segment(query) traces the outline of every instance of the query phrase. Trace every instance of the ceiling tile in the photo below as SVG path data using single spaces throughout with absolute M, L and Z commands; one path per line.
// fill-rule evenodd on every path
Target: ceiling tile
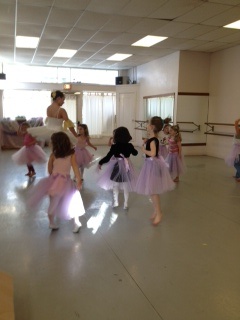
M 206 2 L 200 6 L 177 18 L 176 21 L 179 21 L 191 23 L 200 23 L 209 19 L 209 18 L 217 16 L 217 15 L 230 9 L 231 7 L 232 6 L 220 5 L 222 4 L 217 4 Z

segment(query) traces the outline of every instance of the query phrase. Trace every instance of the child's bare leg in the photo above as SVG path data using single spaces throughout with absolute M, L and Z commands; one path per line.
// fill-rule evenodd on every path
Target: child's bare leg
M 113 207 L 118 207 L 119 203 L 118 205 L 119 190 L 119 184 L 118 182 L 114 182 L 113 187 Z
M 80 228 L 82 225 L 80 221 L 79 222 L 79 217 L 75 217 L 74 220 L 74 224 L 73 233 L 78 233 L 80 229 Z
M 162 214 L 160 206 L 160 196 L 157 194 L 153 195 L 151 195 L 152 202 L 154 207 L 154 211 L 155 215 L 153 215 L 153 220 L 152 224 L 155 226 L 159 224 L 160 223 L 162 218 Z
M 57 230 L 59 228 L 56 224 L 55 226 L 55 222 L 54 220 L 55 216 L 52 214 L 52 210 L 51 209 L 53 201 L 53 197 L 51 197 L 49 198 L 50 202 L 48 211 L 49 227 L 49 228 L 53 230 Z

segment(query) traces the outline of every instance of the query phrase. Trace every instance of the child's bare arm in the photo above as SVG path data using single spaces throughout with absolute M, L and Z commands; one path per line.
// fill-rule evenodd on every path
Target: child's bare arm
M 97 150 L 97 146 L 96 148 L 90 141 L 90 138 L 88 138 L 87 141 L 88 146 L 92 147 L 94 150 Z
M 53 154 L 51 154 L 48 161 L 48 171 L 49 175 L 51 175 L 53 170 L 53 162 L 55 158 Z
M 77 184 L 77 189 L 80 190 L 82 186 L 82 179 L 81 174 L 78 167 L 76 160 L 76 157 L 74 153 L 71 158 L 71 163 L 75 176 Z

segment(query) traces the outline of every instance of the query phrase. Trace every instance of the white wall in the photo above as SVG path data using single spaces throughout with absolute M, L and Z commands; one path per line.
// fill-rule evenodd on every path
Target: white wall
M 240 83 L 240 65 L 239 61 L 240 53 L 240 46 L 235 47 L 211 54 L 210 80 L 209 83 L 210 92 L 209 113 L 208 122 L 221 123 L 233 123 L 236 119 L 240 118 L 240 89 L 239 91 Z M 215 156 L 223 159 L 230 151 L 232 143 L 232 137 L 227 137 L 207 135 L 207 154 L 211 156 Z M 227 132 L 230 131 L 234 132 L 234 127 L 219 127 L 215 126 L 215 131 Z
M 144 120 L 143 97 L 146 96 L 156 95 L 160 94 L 173 93 L 177 94 L 178 86 L 179 59 L 179 52 L 172 54 L 167 56 L 137 67 L 136 74 L 137 83 L 139 84 L 139 103 L 136 116 L 138 120 Z M 136 138 L 137 144 L 142 145 L 142 140 L 143 133 L 141 130 L 137 130 L 136 134 Z
M 194 52 L 186 51 L 181 51 L 180 55 L 179 70 L 178 92 L 206 93 L 210 92 L 209 91 L 209 83 L 210 65 L 211 53 Z

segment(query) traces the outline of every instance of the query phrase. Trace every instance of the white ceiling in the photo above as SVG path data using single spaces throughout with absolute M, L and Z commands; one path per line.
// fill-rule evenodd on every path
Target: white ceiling
M 0 0 L 0 62 L 13 63 L 19 63 L 31 65 L 89 68 L 102 69 L 128 69 L 159 58 L 180 50 L 185 50 L 205 52 L 214 52 L 240 44 L 240 31 L 235 29 L 227 29 L 222 26 L 240 19 L 240 0 L 67 0 Z M 37 37 L 41 37 L 37 49 L 20 49 L 15 47 L 15 35 Z M 149 48 L 130 46 L 135 42 L 146 35 L 167 36 L 166 40 Z M 70 59 L 52 57 L 58 48 L 78 50 L 76 54 Z M 134 55 L 121 62 L 116 62 L 105 60 L 110 56 L 116 53 L 129 53 Z

